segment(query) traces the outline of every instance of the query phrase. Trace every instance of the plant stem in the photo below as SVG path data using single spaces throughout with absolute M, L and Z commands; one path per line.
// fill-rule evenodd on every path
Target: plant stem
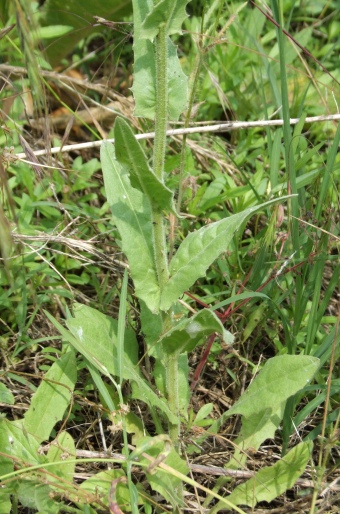
M 166 146 L 166 136 L 168 113 L 168 79 L 167 75 L 168 63 L 168 42 L 165 24 L 160 24 L 159 31 L 155 41 L 156 49 L 156 103 L 155 126 L 155 137 L 153 169 L 156 176 L 164 183 L 164 165 Z M 161 212 L 153 211 L 152 219 L 153 225 L 155 260 L 160 290 L 161 292 L 165 284 L 169 279 L 168 262 L 165 234 L 164 220 Z M 167 396 L 171 412 L 178 418 L 179 418 L 178 365 L 178 360 L 177 356 L 172 356 L 167 360 L 166 373 L 166 384 Z M 169 432 L 173 445 L 178 449 L 179 423 L 178 419 L 178 424 L 169 424 Z M 171 321 L 168 313 L 164 313 L 163 318 L 163 331 L 169 328 Z
M 166 366 L 166 387 L 167 393 L 168 405 L 171 411 L 178 419 L 178 424 L 169 424 L 169 435 L 174 446 L 177 451 L 179 450 L 179 437 L 180 433 L 179 410 L 179 395 L 178 372 L 178 357 L 176 354 L 171 356 L 167 359 Z
M 164 183 L 164 164 L 166 144 L 167 115 L 168 107 L 168 88 L 167 65 L 168 52 L 167 51 L 167 38 L 165 24 L 161 24 L 159 30 L 156 40 L 156 103 L 155 126 L 154 164 L 153 165 L 155 175 Z
M 156 46 L 156 104 L 155 127 L 155 134 L 154 157 L 153 170 L 156 176 L 164 183 L 164 164 L 166 144 L 167 115 L 168 107 L 168 91 L 167 68 L 167 37 L 165 28 L 165 24 L 162 24 L 155 42 Z M 167 251 L 166 246 L 164 222 L 162 213 L 157 211 L 153 211 L 152 219 L 154 243 L 155 261 L 160 289 L 162 291 L 163 287 L 169 278 Z

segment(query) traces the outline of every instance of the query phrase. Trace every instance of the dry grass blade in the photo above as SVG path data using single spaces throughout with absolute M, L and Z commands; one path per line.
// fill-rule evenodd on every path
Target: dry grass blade
M 283 126 L 284 123 L 282 119 L 277 120 L 262 120 L 250 122 L 242 121 L 232 121 L 203 126 L 199 125 L 192 127 L 167 130 L 167 136 L 172 136 L 197 133 L 220 133 L 243 129 L 250 129 L 258 127 L 278 127 Z M 71 145 L 67 145 L 62 148 L 60 147 L 54 147 L 49 151 L 53 154 L 61 152 L 59 151 L 67 152 L 89 148 L 97 148 L 101 146 L 102 141 L 96 141 L 92 142 L 82 143 Z M 336 122 L 340 120 L 340 114 L 329 115 L 309 117 L 305 117 L 305 123 L 308 124 L 322 122 Z M 146 139 L 153 139 L 155 135 L 154 131 L 143 134 L 138 134 L 134 137 L 139 140 Z M 47 150 L 38 150 L 33 153 L 37 156 L 47 155 Z M 300 118 L 290 118 L 290 125 L 295 125 L 299 123 Z M 19 153 L 15 156 L 20 159 L 25 157 L 24 153 Z M 114 143 L 114 139 L 109 139 L 106 141 Z
M 0 30 L 0 40 L 4 38 L 15 26 L 15 24 L 13 24 Z

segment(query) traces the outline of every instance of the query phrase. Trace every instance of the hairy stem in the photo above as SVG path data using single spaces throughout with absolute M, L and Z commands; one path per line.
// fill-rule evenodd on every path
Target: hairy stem
M 169 434 L 172 442 L 177 451 L 179 450 L 179 437 L 180 433 L 179 410 L 179 404 L 178 363 L 178 355 L 172 355 L 167 359 L 166 366 L 166 382 L 168 405 L 171 411 L 178 419 L 178 424 L 170 424 L 169 429 Z
M 156 104 L 154 158 L 153 167 L 155 175 L 164 183 L 164 165 L 166 146 L 166 136 L 168 113 L 168 80 L 167 73 L 168 65 L 167 61 L 168 55 L 168 44 L 165 24 L 161 24 L 159 30 L 155 43 L 156 45 Z M 165 235 L 164 219 L 161 212 L 153 211 L 152 221 L 153 225 L 154 246 L 156 266 L 159 284 L 161 292 L 165 284 L 169 278 L 167 249 Z M 178 361 L 177 357 L 172 357 L 168 359 L 167 374 L 167 395 L 170 409 L 179 419 L 178 365 Z M 179 423 L 169 425 L 169 433 L 174 446 L 178 447 Z M 163 330 L 167 329 L 171 323 L 170 314 L 166 313 L 163 316 Z
M 153 169 L 156 176 L 164 183 L 164 164 L 166 144 L 167 115 L 168 105 L 167 55 L 167 39 L 165 25 L 161 24 L 156 40 L 156 101 L 155 134 L 154 157 Z M 165 234 L 164 220 L 161 212 L 154 211 L 152 218 L 154 243 L 155 261 L 159 284 L 161 290 L 169 278 L 168 263 Z

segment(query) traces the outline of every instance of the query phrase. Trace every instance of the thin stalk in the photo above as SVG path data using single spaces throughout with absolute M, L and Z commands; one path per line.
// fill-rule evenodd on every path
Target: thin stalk
M 192 76 L 191 83 L 189 89 L 189 98 L 188 107 L 186 113 L 184 125 L 185 128 L 189 127 L 190 120 L 197 88 L 199 79 L 199 73 L 201 69 L 203 58 L 203 34 L 201 34 L 198 48 L 198 52 L 195 61 L 194 70 Z M 181 157 L 179 173 L 179 183 L 177 203 L 177 211 L 180 212 L 182 202 L 183 194 L 183 180 L 185 161 L 185 155 L 187 134 L 184 134 L 182 140 Z M 201 32 L 203 31 L 204 16 L 202 17 Z
M 164 164 L 166 145 L 167 113 L 168 109 L 168 88 L 167 65 L 168 52 L 167 51 L 167 41 L 166 28 L 165 24 L 161 24 L 156 40 L 156 80 L 157 84 L 156 89 L 156 103 L 155 126 L 154 164 L 153 169 L 156 176 L 162 181 L 164 181 Z
M 283 127 L 285 157 L 285 161 L 287 173 L 288 185 L 290 189 L 289 193 L 296 195 L 298 191 L 297 190 L 296 178 L 294 162 L 294 156 L 292 150 L 292 135 L 290 123 L 290 114 L 288 88 L 286 72 L 285 43 L 282 15 L 277 0 L 272 0 L 272 8 L 278 25 L 277 29 L 279 50 L 280 70 L 281 95 L 282 103 L 282 113 L 284 122 Z M 291 219 L 292 227 L 292 239 L 293 247 L 298 257 L 300 253 L 299 230 L 297 217 L 299 217 L 298 198 L 297 196 L 291 199 L 291 213 L 295 218 Z
M 155 125 L 155 138 L 153 170 L 156 176 L 164 183 L 164 165 L 166 146 L 166 135 L 168 115 L 168 79 L 167 75 L 168 63 L 168 43 L 165 23 L 161 24 L 159 30 L 155 43 L 156 47 L 156 102 Z M 161 292 L 169 277 L 164 221 L 162 213 L 157 211 L 153 211 L 152 216 L 154 243 L 155 261 L 159 285 Z M 170 410 L 178 418 L 178 424 L 169 424 L 169 434 L 174 446 L 178 449 L 179 429 L 179 422 L 178 357 L 170 356 L 166 364 L 166 387 L 169 406 Z M 163 330 L 167 328 L 171 321 L 168 313 L 163 314 Z
M 169 424 L 169 435 L 171 439 L 173 445 L 178 452 L 179 450 L 179 437 L 180 433 L 179 410 L 179 386 L 178 359 L 178 355 L 172 355 L 167 359 L 166 376 L 166 381 L 167 395 L 168 405 L 172 413 L 177 416 L 178 420 L 178 424 Z
M 338 439 L 337 435 L 339 427 L 339 416 L 338 416 L 332 431 L 332 435 L 326 442 L 327 419 L 330 408 L 331 389 L 332 383 L 333 373 L 335 365 L 337 343 L 338 339 L 340 314 L 340 305 L 338 308 L 338 314 L 335 333 L 333 341 L 331 358 L 329 368 L 326 399 L 325 400 L 324 413 L 320 438 L 322 442 L 319 454 L 316 482 L 313 493 L 310 511 L 310 514 L 314 514 L 316 506 L 316 502 L 319 495 L 322 479 L 326 471 L 327 465 L 332 447 L 331 441 L 335 445 Z
M 199 73 L 201 68 L 203 57 L 203 49 L 199 48 L 195 61 L 194 70 L 192 75 L 191 84 L 189 88 L 189 101 L 184 123 L 184 127 L 188 128 L 190 123 L 192 110 L 196 93 L 199 77 Z M 183 185 L 184 170 L 186 158 L 186 145 L 187 135 L 185 132 L 182 139 L 179 172 L 179 180 L 178 193 L 176 205 L 177 212 L 180 214 L 183 197 L 184 188 Z M 170 237 L 169 260 L 171 260 L 174 253 L 175 237 L 178 223 L 178 219 L 174 217 L 174 222 L 173 237 Z
M 156 45 L 156 104 L 155 127 L 155 134 L 154 157 L 153 170 L 156 176 L 164 183 L 164 164 L 166 145 L 167 115 L 168 105 L 167 57 L 168 57 L 166 28 L 165 24 L 161 24 L 155 43 Z M 162 213 L 154 210 L 152 216 L 154 242 L 155 262 L 160 289 L 161 291 L 169 278 L 164 221 Z

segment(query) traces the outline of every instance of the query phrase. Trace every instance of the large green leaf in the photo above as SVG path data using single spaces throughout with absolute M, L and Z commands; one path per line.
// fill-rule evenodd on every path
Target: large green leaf
M 150 40 L 143 38 L 142 24 L 153 7 L 153 0 L 133 0 L 134 22 L 134 81 L 132 89 L 135 100 L 135 115 L 154 119 L 155 115 L 156 91 L 156 68 L 154 46 Z M 177 50 L 169 38 L 168 41 L 168 68 L 167 72 L 168 80 L 168 114 L 170 120 L 177 120 L 186 107 L 187 103 L 187 78 L 182 69 L 177 54 Z
M 134 282 L 136 295 L 144 301 L 152 312 L 157 312 L 159 308 L 160 293 L 154 261 L 152 227 L 151 221 L 152 217 L 150 203 L 146 195 L 132 187 L 129 181 L 128 175 L 116 159 L 113 145 L 104 141 L 101 148 L 101 158 L 106 194 L 112 213 L 113 220 L 119 231 L 122 241 L 122 248 L 128 259 L 132 278 Z
M 189 319 L 184 319 L 178 323 L 162 336 L 152 350 L 151 354 L 156 358 L 154 373 L 155 378 L 158 389 L 166 396 L 168 392 L 166 389 L 167 379 L 166 377 L 169 364 L 169 359 L 176 357 L 178 368 L 178 387 L 179 407 L 182 414 L 186 417 L 190 398 L 187 357 L 187 352 L 191 351 L 199 344 L 203 343 L 206 337 L 215 332 L 220 334 L 225 342 L 231 344 L 234 339 L 231 333 L 225 330 L 221 322 L 213 311 L 207 309 L 203 309 Z
M 50 475 L 50 480 L 59 481 L 59 477 L 72 484 L 75 470 L 75 463 L 74 461 L 76 452 L 74 440 L 68 432 L 64 431 L 59 433 L 57 438 L 50 444 L 47 456 L 48 463 L 56 462 L 55 466 L 48 467 L 48 471 Z M 52 474 L 57 476 L 52 478 Z
M 152 457 L 155 461 L 159 460 L 164 462 L 165 465 L 186 476 L 189 470 L 186 463 L 173 448 L 168 451 L 162 441 L 158 441 L 159 437 L 152 437 L 148 437 L 138 442 L 136 449 L 133 453 L 138 452 L 138 458 L 141 464 L 145 466 L 152 466 L 152 461 L 145 456 Z M 183 507 L 183 500 L 178 494 L 182 484 L 181 479 L 174 474 L 169 473 L 169 471 L 158 468 L 156 473 L 154 469 L 146 472 L 147 480 L 153 490 L 158 492 L 173 506 L 173 512 L 182 512 L 179 507 Z M 142 452 L 140 448 L 145 448 Z
M 0 418 L 0 441 L 1 453 L 9 456 L 8 458 L 3 455 L 0 456 L 1 472 L 1 476 L 13 469 L 13 458 L 17 466 L 30 464 L 35 465 L 43 464 L 47 460 L 44 455 L 39 454 L 39 450 L 40 442 L 32 434 L 28 433 L 25 428 L 23 420 L 13 421 L 9 421 L 3 418 Z
M 174 211 L 173 198 L 173 192 L 169 189 L 158 179 L 149 166 L 143 150 L 140 144 L 136 139 L 132 130 L 127 122 L 122 117 L 117 117 L 114 125 L 115 145 L 115 155 L 117 160 L 123 165 L 127 166 L 131 185 L 143 193 L 149 198 L 154 210 L 165 211 Z
M 29 409 L 26 412 L 24 418 L 24 427 L 29 433 L 33 434 L 36 440 L 40 443 L 49 439 L 52 430 L 56 423 L 61 420 L 66 410 L 69 405 L 77 377 L 77 372 L 75 355 L 73 349 L 65 354 L 51 366 L 37 390 L 33 395 Z
M 85 305 L 74 303 L 73 308 L 74 316 L 67 319 L 66 323 L 74 337 L 78 338 L 87 352 L 94 355 L 99 362 L 103 364 L 111 375 L 118 376 L 117 355 L 117 339 L 118 321 L 106 315 L 95 309 Z M 133 367 L 138 362 L 138 346 L 133 330 L 125 330 L 124 349 L 125 367 Z M 123 373 L 125 379 L 127 379 L 128 370 L 124 369 Z M 87 356 L 82 352 L 85 357 Z
M 114 482 L 126 476 L 122 469 L 109 469 L 95 474 L 80 484 L 80 492 L 87 492 L 87 496 L 100 498 L 102 504 L 109 508 L 109 501 L 112 494 L 111 489 Z M 116 490 L 117 492 L 116 497 L 118 504 L 122 506 L 129 505 L 130 501 L 128 488 L 125 480 L 117 483 Z M 123 512 L 120 510 L 113 510 L 106 510 L 106 512 Z
M 224 328 L 221 322 L 215 313 L 207 309 L 203 309 L 190 318 L 185 319 L 181 321 L 173 327 L 160 338 L 159 343 L 161 347 L 160 353 L 164 355 L 176 354 L 178 355 L 183 353 L 192 351 L 200 342 L 203 342 L 204 338 L 212 333 L 216 332 L 220 333 L 225 342 L 231 344 L 234 339 L 233 335 Z
M 70 330 L 66 329 L 46 311 L 46 315 L 67 341 L 80 353 L 99 371 L 108 377 L 116 375 L 118 371 L 116 354 L 117 336 L 117 321 L 108 317 L 96 310 L 86 306 L 78 304 L 75 309 L 75 317 L 67 319 L 67 324 Z M 133 333 L 127 330 L 125 333 L 125 342 L 126 342 L 123 366 L 123 379 L 131 381 L 135 383 L 134 392 L 134 397 L 147 403 L 152 408 L 157 408 L 165 414 L 172 423 L 176 423 L 177 419 L 171 412 L 166 403 L 156 395 L 149 385 L 141 376 L 138 367 L 135 366 L 137 344 Z
M 302 442 L 291 450 L 283 459 L 276 462 L 273 466 L 265 467 L 256 473 L 251 479 L 236 487 L 228 497 L 229 501 L 236 505 L 246 505 L 254 508 L 256 504 L 262 501 L 270 502 L 271 501 L 289 489 L 293 487 L 297 480 L 304 471 L 310 458 L 313 446 L 311 442 Z M 216 513 L 220 510 L 227 510 L 224 504 L 220 502 L 212 509 L 212 514 Z
M 20 504 L 24 507 L 37 511 L 41 514 L 58 514 L 63 511 L 64 503 L 59 500 L 57 501 L 53 499 L 53 491 L 49 485 L 39 482 L 40 481 L 34 478 L 30 480 L 21 481 L 18 488 L 18 497 Z
M 11 514 L 12 512 L 12 506 L 11 495 L 9 492 L 5 492 L 5 488 L 0 491 L 0 514 Z
M 132 5 L 131 0 L 99 0 L 95 2 L 92 0 L 66 0 L 46 0 L 41 11 L 39 18 L 39 23 L 43 26 L 48 26 L 52 28 L 57 25 L 71 26 L 73 30 L 67 36 L 55 38 L 53 42 L 49 40 L 46 52 L 51 63 L 54 66 L 60 63 L 61 59 L 73 51 L 78 42 L 93 33 L 103 31 L 102 27 L 93 27 L 94 21 L 94 16 L 98 16 L 107 19 L 115 21 L 120 21 L 125 16 L 131 13 L 132 9 Z
M 0 496 L 0 514 L 10 514 L 12 510 L 11 494 L 17 493 L 18 481 L 5 481 L 6 474 L 14 473 L 14 463 L 16 468 L 25 467 L 29 465 L 41 465 L 47 460 L 44 455 L 39 454 L 39 442 L 30 434 L 24 429 L 22 420 L 12 421 L 0 417 L 0 481 L 5 480 L 1 483 Z
M 247 418 L 259 412 L 262 407 L 271 408 L 274 413 L 277 406 L 285 401 L 304 387 L 310 382 L 317 370 L 319 365 L 319 359 L 314 357 L 302 355 L 290 355 L 286 354 L 277 356 L 268 360 L 260 372 L 242 396 L 228 411 L 228 415 L 241 414 Z
M 219 255 L 227 250 L 228 245 L 235 233 L 243 222 L 253 213 L 275 202 L 284 200 L 287 196 L 269 201 L 264 204 L 252 207 L 229 217 L 202 227 L 202 228 L 189 234 L 181 244 L 170 265 L 170 278 L 163 288 L 160 305 L 161 310 L 167 311 L 171 306 L 185 291 L 189 289 L 198 278 L 204 276 L 207 269 Z
M 166 34 L 171 35 L 177 33 L 181 34 L 182 25 L 187 17 L 185 9 L 190 0 L 160 0 L 153 8 L 146 18 L 142 25 L 142 37 L 152 40 L 156 37 L 159 31 L 159 26 L 164 23 L 166 27 Z
M 212 426 L 209 430 L 215 433 L 228 416 L 238 414 L 242 415 L 242 427 L 239 435 L 235 443 L 237 449 L 230 464 L 238 467 L 246 460 L 244 451 L 248 448 L 258 449 L 260 445 L 265 439 L 272 438 L 282 419 L 286 401 L 292 396 L 305 387 L 312 379 L 319 366 L 319 359 L 310 356 L 300 355 L 287 355 L 275 356 L 267 361 L 261 371 L 238 401 L 216 422 Z

